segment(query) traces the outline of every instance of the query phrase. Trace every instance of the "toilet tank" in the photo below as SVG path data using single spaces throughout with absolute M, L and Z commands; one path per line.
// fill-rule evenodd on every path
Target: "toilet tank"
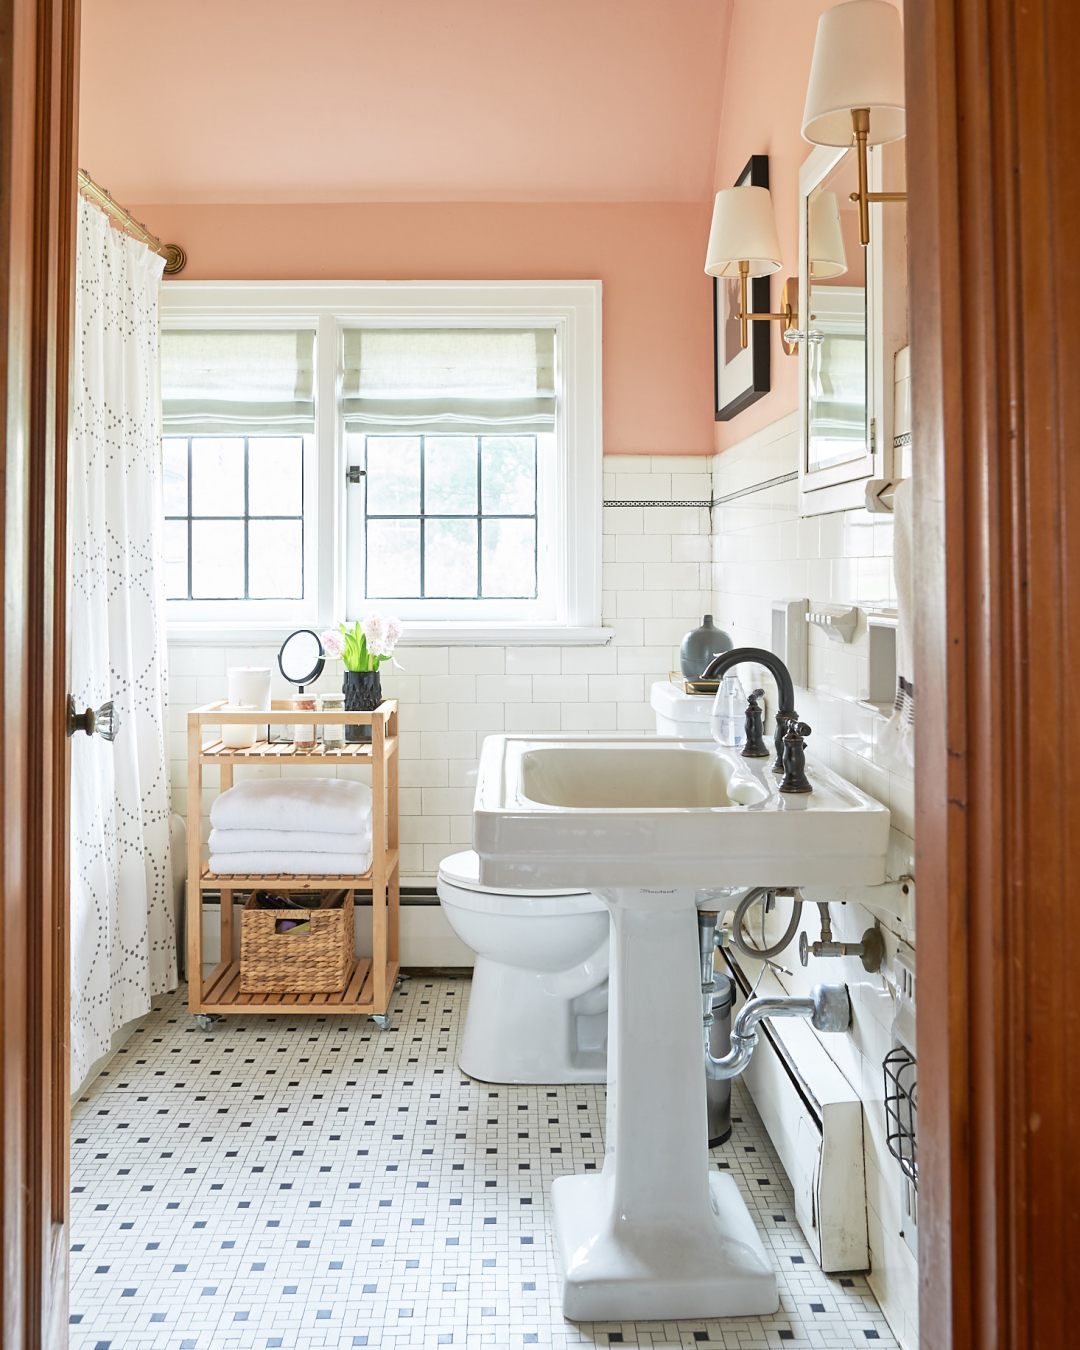
M 714 695 L 689 695 L 679 685 L 669 681 L 655 681 L 651 686 L 650 703 L 655 715 L 657 735 L 692 739 L 711 739 L 710 719 Z

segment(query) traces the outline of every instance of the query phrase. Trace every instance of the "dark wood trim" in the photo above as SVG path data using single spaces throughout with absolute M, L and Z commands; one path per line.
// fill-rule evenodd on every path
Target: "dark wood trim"
M 1075 1232 L 1080 1203 L 1080 1008 L 1074 989 L 1074 937 L 1080 917 L 1080 726 L 1070 695 L 1080 672 L 1080 445 L 1080 384 L 1075 373 L 1072 299 L 1079 277 L 1080 26 L 1072 6 L 1050 0 L 909 0 L 906 11 L 910 273 L 919 634 L 916 660 L 921 1343 L 930 1350 L 1054 1350 L 1077 1343 L 1080 1311 Z
M 66 1345 L 68 1141 L 67 744 L 63 729 L 66 692 L 66 472 L 74 283 L 78 0 L 1 0 L 0 15 L 0 412 L 4 421 L 2 577 L 4 612 L 2 659 L 4 753 L 0 760 L 2 911 L 0 918 L 0 1218 L 4 1267 L 0 1303 L 0 1331 L 5 1349 Z
M 752 381 L 750 387 L 721 407 L 719 381 L 720 326 L 721 316 L 720 287 L 729 283 L 713 277 L 713 341 L 714 421 L 729 421 L 770 391 L 771 375 L 771 324 L 762 322 L 751 323 L 749 338 L 752 361 Z M 736 180 L 735 186 L 746 185 L 769 188 L 769 160 L 767 155 L 756 154 L 751 156 Z M 749 284 L 750 313 L 766 313 L 772 310 L 770 276 L 752 278 Z

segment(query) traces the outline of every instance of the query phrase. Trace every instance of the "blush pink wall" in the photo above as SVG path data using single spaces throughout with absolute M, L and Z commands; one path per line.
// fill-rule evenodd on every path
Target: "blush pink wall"
M 768 154 L 770 187 L 785 266 L 772 280 L 772 308 L 778 308 L 782 280 L 798 270 L 798 173 L 811 148 L 799 134 L 818 16 L 830 5 L 829 0 L 736 0 L 732 17 L 717 151 L 716 187 L 731 186 L 752 153 Z M 778 324 L 771 324 L 771 391 L 730 422 L 716 423 L 715 448 L 721 451 L 798 407 L 797 358 L 783 355 Z
M 769 155 L 770 187 L 785 266 L 772 280 L 772 308 L 777 310 L 784 277 L 798 273 L 798 171 L 812 148 L 801 136 L 800 128 L 818 18 L 822 12 L 841 0 L 735 0 L 731 21 L 717 150 L 715 187 L 730 186 L 753 152 Z M 798 407 L 798 358 L 784 356 L 780 341 L 780 324 L 772 323 L 771 330 L 771 391 L 741 414 L 727 423 L 716 423 L 715 448 L 722 451 Z
M 601 279 L 603 283 L 605 453 L 613 454 L 709 454 L 713 448 L 710 281 L 702 271 L 709 211 L 706 203 L 413 203 L 138 205 L 134 213 L 164 239 L 180 242 L 188 252 L 187 279 Z

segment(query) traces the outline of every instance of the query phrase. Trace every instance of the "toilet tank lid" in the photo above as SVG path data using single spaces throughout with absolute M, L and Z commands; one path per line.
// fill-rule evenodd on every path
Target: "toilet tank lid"
M 533 890 L 516 887 L 511 891 L 504 887 L 493 887 L 482 885 L 479 879 L 479 857 L 476 851 L 462 851 L 443 859 L 439 867 L 439 874 L 445 881 L 462 889 L 474 891 L 478 893 L 497 894 L 509 893 L 526 896 L 572 896 L 588 894 L 586 890 L 568 889 L 543 889 Z

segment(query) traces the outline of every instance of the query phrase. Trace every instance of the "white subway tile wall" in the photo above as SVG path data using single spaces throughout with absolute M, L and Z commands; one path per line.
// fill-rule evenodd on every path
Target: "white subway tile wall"
M 716 622 L 740 645 L 771 646 L 771 607 L 774 600 L 806 598 L 814 606 L 895 607 L 892 567 L 892 518 L 859 510 L 799 518 L 797 422 L 791 417 L 713 459 L 713 611 Z M 900 1169 L 887 1150 L 881 1061 L 891 1048 L 896 989 L 892 966 L 898 951 L 914 952 L 914 905 L 900 897 L 899 913 L 874 913 L 857 904 L 831 904 L 830 913 L 836 940 L 856 942 L 876 920 L 882 926 L 888 955 L 882 975 L 868 975 L 856 958 L 811 961 L 806 969 L 790 958 L 793 974 L 779 978 L 792 993 L 804 993 L 818 980 L 847 981 L 853 1000 L 854 1026 L 850 1037 L 822 1037 L 823 1044 L 865 1103 L 864 1135 L 872 1289 L 900 1342 L 913 1350 L 918 1344 L 917 1262 L 903 1237 Z M 809 743 L 812 754 L 891 808 L 890 871 L 892 877 L 914 873 L 914 784 L 911 770 L 888 763 L 878 747 L 885 716 L 865 703 L 869 680 L 867 624 L 863 613 L 851 644 L 832 641 L 821 627 L 809 625 L 808 690 L 798 690 L 798 710 L 814 730 Z M 778 938 L 791 913 L 782 901 L 765 931 Z M 806 905 L 802 926 L 811 941 L 819 936 L 817 907 Z M 748 491 L 763 481 L 773 485 Z

